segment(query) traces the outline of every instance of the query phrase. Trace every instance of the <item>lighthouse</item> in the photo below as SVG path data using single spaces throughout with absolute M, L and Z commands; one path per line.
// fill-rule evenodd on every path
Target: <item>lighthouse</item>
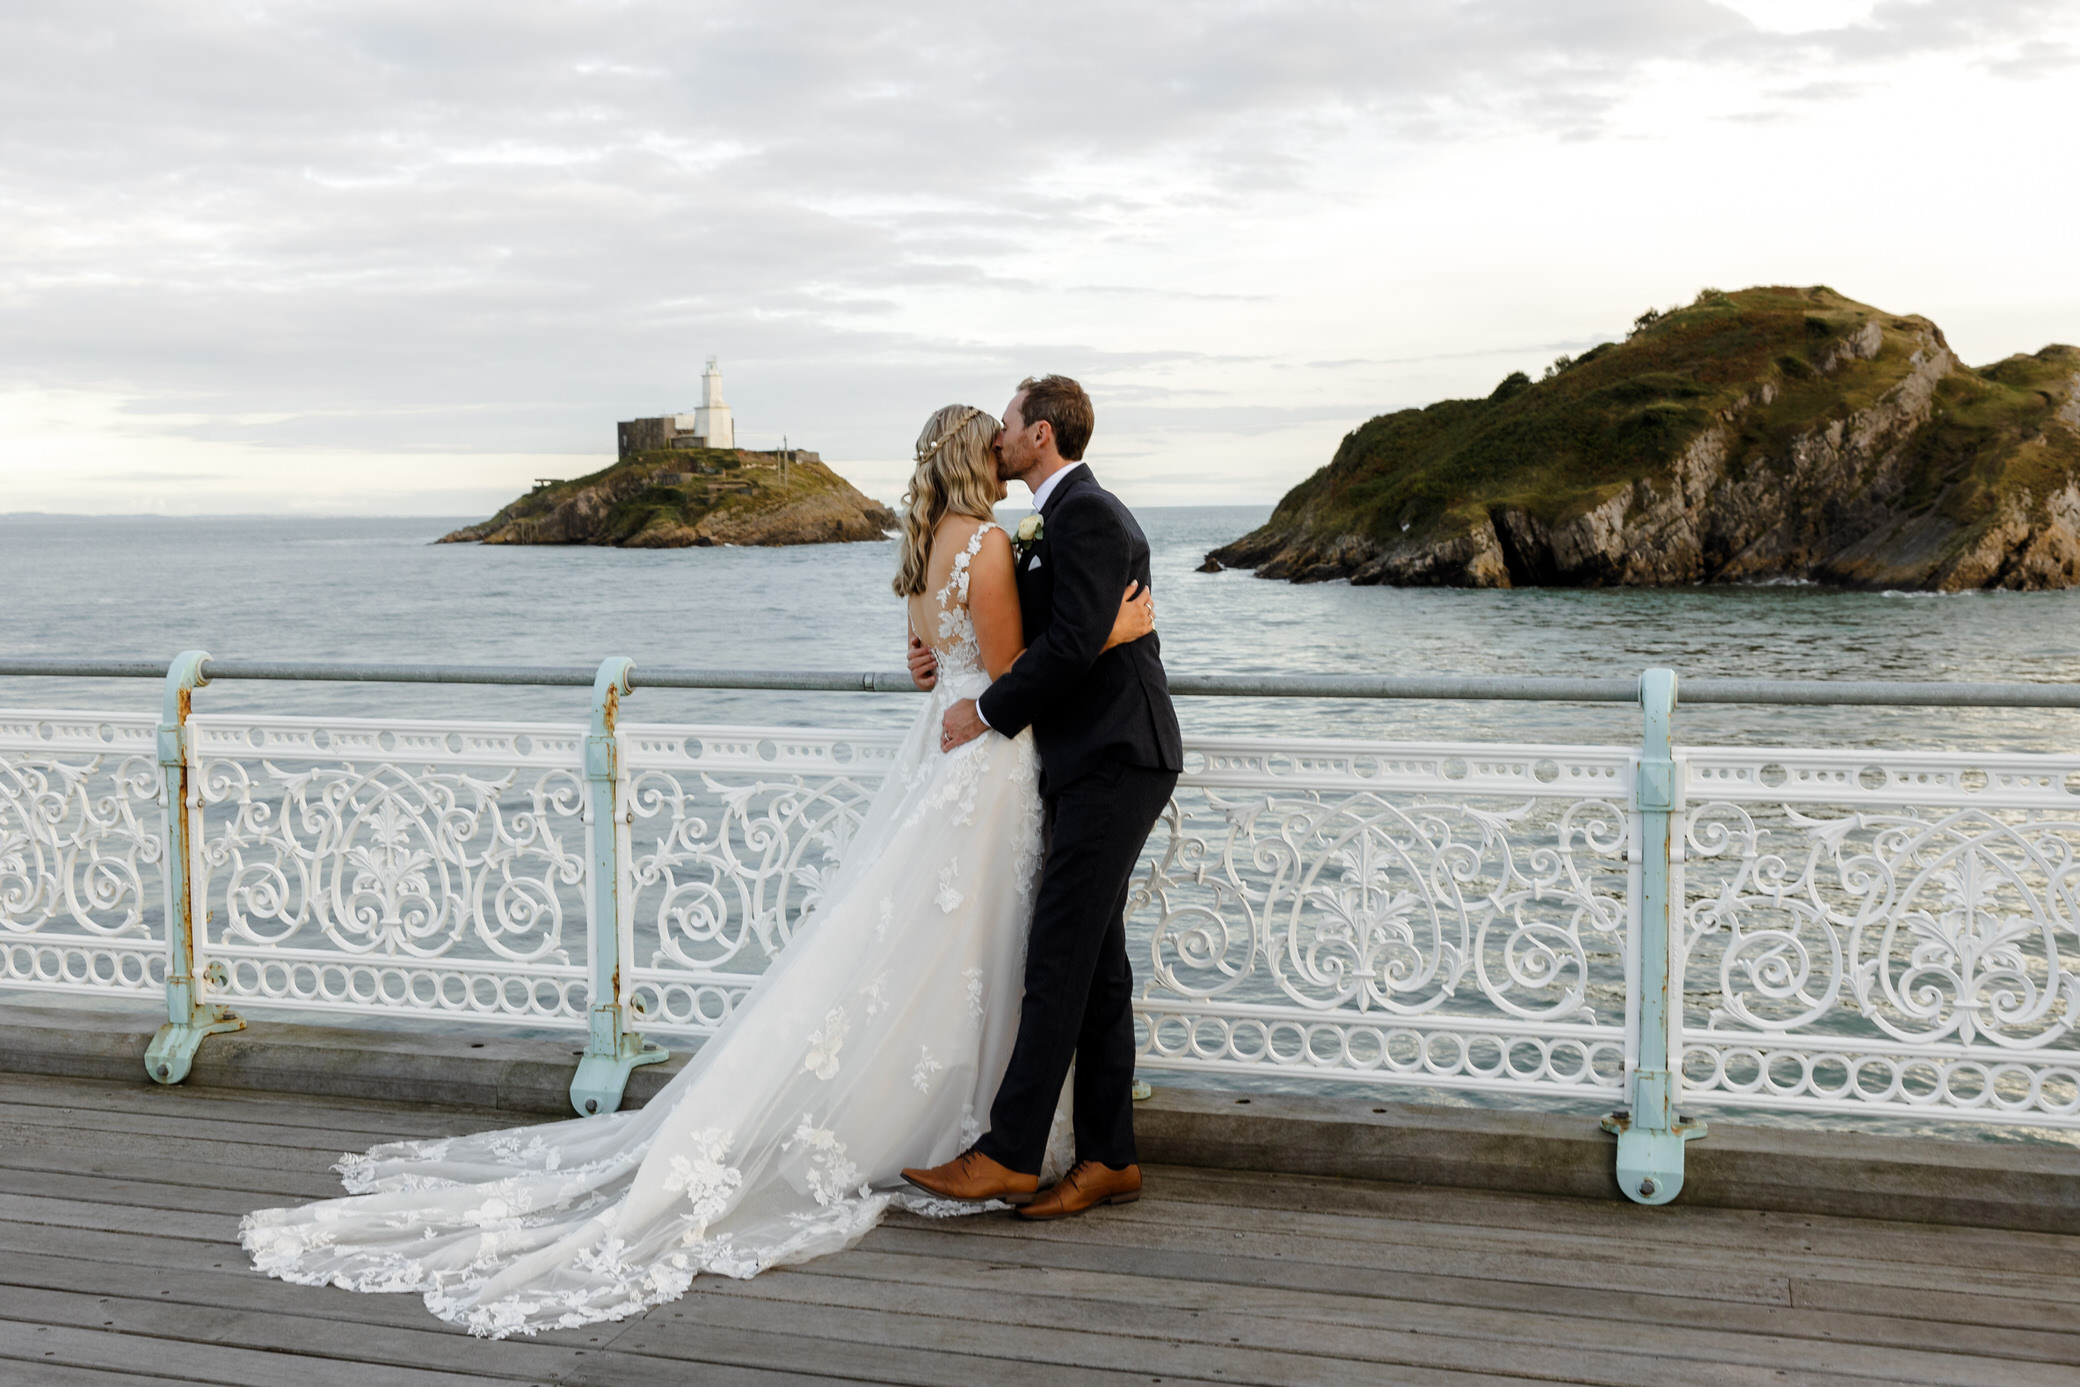
M 639 453 L 672 448 L 704 448 L 735 451 L 732 412 L 723 395 L 718 358 L 709 357 L 703 374 L 700 404 L 691 414 L 677 413 L 617 423 L 618 456 L 625 460 Z
M 723 395 L 718 358 L 709 357 L 703 374 L 701 400 L 695 412 L 692 432 L 710 449 L 734 449 L 734 431 L 730 408 Z

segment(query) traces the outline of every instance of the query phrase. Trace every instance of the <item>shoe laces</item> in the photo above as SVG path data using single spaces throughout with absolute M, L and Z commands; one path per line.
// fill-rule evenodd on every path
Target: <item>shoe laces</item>
M 1074 1185 L 1080 1188 L 1081 1178 L 1088 1168 L 1099 1167 L 1101 1163 L 1089 1159 L 1076 1161 L 1069 1171 L 1063 1178 L 1063 1183 Z

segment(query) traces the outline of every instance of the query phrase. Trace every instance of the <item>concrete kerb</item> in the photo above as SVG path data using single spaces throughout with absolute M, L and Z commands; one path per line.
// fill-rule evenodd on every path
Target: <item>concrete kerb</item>
M 1586 1116 L 1396 1104 L 1368 1096 L 1302 1097 L 1162 1087 L 1135 1111 L 1140 1154 L 1149 1163 L 1622 1201 L 1612 1169 L 1614 1140 Z M 2039 1144 L 1891 1137 L 1739 1125 L 1714 1119 L 1710 1139 L 1690 1145 L 1682 1204 L 2080 1235 L 2080 1149 Z M 240 1033 L 213 1037 L 202 1047 L 186 1086 L 423 1103 L 510 1112 L 517 1120 L 570 1117 L 568 1089 L 580 1041 L 399 1033 L 272 1021 Z M 0 1071 L 127 1082 L 152 1091 L 142 1066 L 153 1024 L 136 1014 L 12 1007 L 0 1021 Z M 640 1106 L 684 1065 L 684 1053 L 631 1074 L 626 1106 Z

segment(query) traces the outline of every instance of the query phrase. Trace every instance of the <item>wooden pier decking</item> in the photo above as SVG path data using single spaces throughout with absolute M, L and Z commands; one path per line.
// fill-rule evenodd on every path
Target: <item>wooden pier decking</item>
M 809 1381 L 1011 1387 L 1040 1383 L 1489 1384 L 1562 1381 L 1619 1384 L 2080 1384 L 2080 1236 L 1715 1208 L 1638 1209 L 1616 1202 L 1305 1177 L 1154 1167 L 1142 1202 L 1049 1226 L 989 1216 L 943 1223 L 896 1215 L 853 1251 L 744 1282 L 704 1277 L 686 1297 L 630 1321 L 495 1343 L 475 1340 L 427 1316 L 417 1298 L 292 1287 L 250 1272 L 234 1236 L 247 1209 L 338 1193 L 331 1162 L 377 1141 L 513 1125 L 511 1113 L 0 1073 L 0 1384 L 142 1384 L 168 1381 L 323 1387 L 516 1383 L 734 1387 Z

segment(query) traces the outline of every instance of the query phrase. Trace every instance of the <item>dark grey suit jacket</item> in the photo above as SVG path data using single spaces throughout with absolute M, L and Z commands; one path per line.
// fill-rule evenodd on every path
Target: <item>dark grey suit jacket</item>
M 1017 563 L 1016 578 L 1027 648 L 1022 656 L 978 701 L 989 726 L 1009 737 L 1031 725 L 1041 764 L 1040 793 L 1048 796 L 1111 759 L 1132 766 L 1181 772 L 1183 764 L 1180 733 L 1155 633 L 1102 653 L 1128 582 L 1150 583 L 1150 552 L 1146 538 L 1129 510 L 1099 483 L 1086 464 L 1064 476 L 1043 506 L 1044 535 Z

